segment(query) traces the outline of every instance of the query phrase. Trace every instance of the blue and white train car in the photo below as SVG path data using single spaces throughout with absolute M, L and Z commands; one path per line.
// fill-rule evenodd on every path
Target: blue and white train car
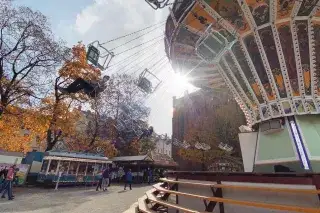
M 103 156 L 86 153 L 59 152 L 45 152 L 43 158 L 42 165 L 37 177 L 37 183 L 43 183 L 49 185 L 53 184 L 57 181 L 60 174 L 59 184 L 83 184 L 94 183 L 99 180 L 99 174 L 102 169 L 106 167 L 113 163 L 108 158 Z

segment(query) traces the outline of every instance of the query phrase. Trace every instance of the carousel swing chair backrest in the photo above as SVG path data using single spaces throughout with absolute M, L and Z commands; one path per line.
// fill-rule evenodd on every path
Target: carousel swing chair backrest
M 212 25 L 209 25 L 204 35 L 200 37 L 198 41 L 196 43 L 196 53 L 202 58 L 206 61 L 211 63 L 219 61 L 222 55 L 232 46 L 234 42 L 229 43 L 227 39 L 220 33 L 214 30 L 212 30 Z
M 137 86 L 145 92 L 145 93 L 150 94 L 153 92 L 152 83 L 145 77 L 146 69 L 144 72 L 140 74 L 138 81 L 138 85 Z
M 169 0 L 144 0 L 155 10 L 160 9 L 166 7 L 168 4 Z
M 99 58 L 100 56 L 100 52 L 97 48 L 92 45 L 90 45 L 87 52 L 87 60 L 93 64 L 93 65 L 97 66 L 98 64 Z
M 101 44 L 100 45 L 99 41 L 94 41 L 88 45 L 87 57 L 87 61 L 88 61 L 93 65 L 102 70 L 103 70 L 107 69 L 113 57 L 115 56 L 113 52 L 111 52 Z

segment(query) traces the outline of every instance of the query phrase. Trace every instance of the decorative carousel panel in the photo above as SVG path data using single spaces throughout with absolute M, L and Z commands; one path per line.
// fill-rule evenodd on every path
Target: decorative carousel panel
M 255 94 L 257 99 L 258 99 L 259 103 L 264 103 L 263 98 L 261 93 L 261 89 L 258 83 L 256 82 L 254 77 L 251 71 L 248 63 L 244 54 L 244 53 L 241 48 L 239 42 L 238 42 L 234 44 L 232 48 L 233 53 L 235 56 L 239 64 L 251 87 Z
M 199 32 L 200 31 L 204 32 L 209 24 L 212 24 L 212 27 L 216 30 L 222 29 L 221 28 L 221 27 L 217 22 L 210 14 L 205 11 L 203 7 L 197 3 L 196 3 L 192 9 L 187 15 L 183 22 L 183 23 L 189 27 L 190 27 Z
M 312 11 L 317 3 L 319 1 L 317 0 L 303 0 L 301 5 L 300 7 L 297 15 L 300 16 L 309 16 Z
M 177 43 L 174 43 L 172 46 L 172 52 L 174 56 L 181 58 L 197 58 L 197 55 L 195 54 L 195 50 L 193 46 L 190 46 Z
M 297 68 L 296 61 L 295 57 L 291 30 L 290 26 L 290 22 L 283 22 L 285 23 L 278 24 L 276 25 L 279 35 L 281 45 L 286 64 L 288 74 L 293 96 L 300 96 L 299 84 L 298 79 Z
M 231 71 L 235 77 L 241 87 L 246 95 L 250 100 L 253 106 L 254 104 L 255 106 L 255 100 L 251 92 L 250 91 L 241 75 L 241 72 L 237 67 L 230 54 L 226 54 L 225 57 L 227 63 L 230 68 Z
M 297 114 L 304 114 L 306 112 L 305 109 L 305 108 L 301 99 L 296 99 L 298 100 L 294 100 L 294 104 L 295 108 Z
M 277 21 L 282 19 L 289 18 L 292 12 L 294 5 L 296 1 L 294 0 L 277 0 L 277 14 L 276 19 Z
M 222 69 L 222 70 L 230 82 L 235 88 L 238 92 L 242 98 L 243 102 L 244 102 L 246 107 L 250 109 L 251 108 L 253 108 L 249 106 L 253 104 L 250 103 L 250 104 L 246 101 L 246 97 L 244 97 L 244 94 L 241 94 L 242 89 L 240 85 L 236 82 L 235 81 L 234 79 L 229 72 L 228 68 L 227 68 L 226 64 L 221 61 L 219 64 Z
M 219 14 L 222 18 L 226 20 L 237 30 L 239 34 L 243 34 L 251 30 L 248 23 L 244 15 L 240 6 L 237 1 L 238 0 L 204 0 L 209 6 Z
M 272 117 L 277 117 L 281 116 L 282 113 L 281 108 L 282 107 L 279 107 L 278 103 L 272 103 L 271 105 L 270 103 L 271 114 L 272 112 Z
M 313 113 L 317 113 L 317 109 L 315 104 L 313 100 L 314 99 L 305 99 L 305 105 L 306 107 L 308 112 Z
M 317 95 L 320 96 L 320 20 L 319 22 L 313 21 L 313 27 L 312 25 L 313 33 L 312 31 L 313 37 L 313 54 L 315 54 L 311 56 L 314 64 L 315 64 L 314 68 L 314 72 L 315 86 L 317 90 Z
M 185 0 L 183 1 L 176 1 L 173 6 L 172 11 L 174 14 L 175 19 L 179 21 L 179 20 L 183 15 L 186 11 L 187 10 L 191 7 L 192 4 L 194 4 L 194 0 Z
M 254 19 L 257 26 L 260 26 L 269 22 L 269 13 L 270 15 L 269 8 L 269 1 L 267 0 L 258 0 L 260 1 L 252 0 L 246 0 L 246 2 L 251 12 L 253 19 Z
M 267 120 L 271 118 L 271 113 L 269 107 L 266 105 L 261 105 L 260 108 L 262 116 L 262 120 Z
M 276 53 L 276 47 L 272 31 L 272 28 L 269 26 L 260 30 L 259 29 L 259 34 L 269 63 L 271 71 L 273 75 L 279 94 L 280 98 L 286 98 L 287 94 L 283 78 L 281 71 L 280 63 L 278 57 Z
M 265 69 L 259 50 L 257 44 L 253 35 L 249 35 L 244 38 L 244 42 L 248 51 L 250 57 L 253 63 L 257 73 L 263 86 L 270 101 L 275 99 L 276 98 L 274 93 L 273 93 L 271 85 L 269 81 L 268 76 Z
M 290 101 L 283 101 L 281 102 L 282 108 L 283 110 L 285 115 L 292 115 L 293 113 L 293 112 Z
M 304 82 L 304 86 L 305 94 L 307 95 L 311 95 L 311 85 L 310 66 L 310 60 L 309 47 L 308 28 L 308 21 L 306 20 L 300 20 L 295 22 L 297 31 L 298 42 L 299 46 L 300 57 L 301 61 L 302 71 Z
M 180 27 L 178 34 L 177 33 L 176 39 L 179 43 L 184 44 L 191 46 L 195 46 L 196 42 L 198 41 L 199 37 L 198 35 L 193 33 L 189 31 L 183 27 Z

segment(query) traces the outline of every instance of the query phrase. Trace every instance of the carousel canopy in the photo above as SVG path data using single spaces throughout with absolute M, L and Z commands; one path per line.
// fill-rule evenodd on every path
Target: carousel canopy
M 183 1 L 177 0 L 174 4 L 166 23 L 165 49 L 174 69 L 179 72 L 187 73 L 195 86 L 205 88 L 213 88 L 227 86 L 233 94 L 236 100 L 245 114 L 249 125 L 274 118 L 298 114 L 320 114 L 320 13 L 318 0 L 305 0 L 301 1 L 283 0 L 262 0 L 258 1 L 246 0 L 211 0 Z

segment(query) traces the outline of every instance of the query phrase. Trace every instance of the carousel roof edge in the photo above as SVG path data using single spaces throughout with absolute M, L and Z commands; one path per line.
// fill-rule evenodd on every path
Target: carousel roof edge
M 44 153 L 46 154 L 44 155 L 49 156 L 65 157 L 74 158 L 92 159 L 97 160 L 110 160 L 110 159 L 104 156 L 90 153 L 83 153 L 65 152 L 49 151 Z
M 115 157 L 110 160 L 114 161 L 143 161 L 145 160 L 152 161 L 152 160 L 148 154 L 144 155 L 130 156 L 123 156 Z

